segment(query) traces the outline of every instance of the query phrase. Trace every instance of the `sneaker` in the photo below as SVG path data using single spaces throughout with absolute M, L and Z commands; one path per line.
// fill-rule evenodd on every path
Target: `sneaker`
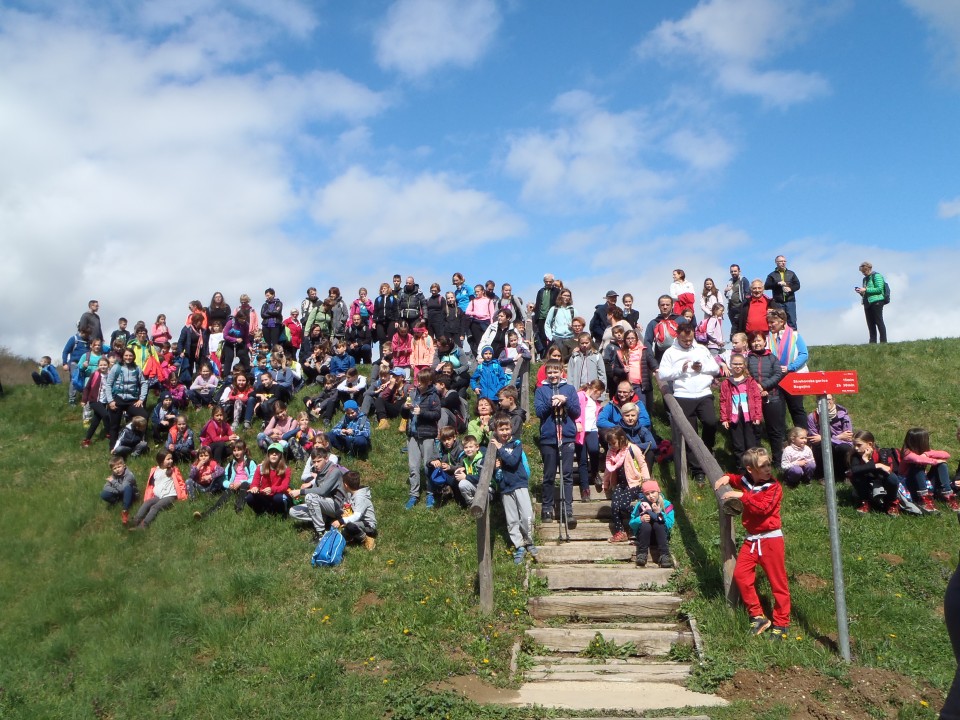
M 539 554 L 539 550 L 536 546 L 531 544 L 525 547 L 530 556 L 536 560 Z
M 645 550 L 643 551 L 638 550 L 636 556 L 636 563 L 637 567 L 644 567 L 647 565 L 648 557 L 648 551 Z
M 541 513 L 541 519 L 542 523 L 553 523 L 556 519 L 554 513 L 549 511 Z
M 891 503 L 886 512 L 890 516 L 900 516 L 900 502 L 898 498 Z
M 376 542 L 374 538 L 368 535 L 363 541 L 363 545 L 366 550 L 370 551 L 374 550 L 376 546 Z
M 401 420 L 398 427 L 398 431 L 401 433 L 405 433 L 407 430 L 408 421 L 405 419 L 401 419 Z
M 628 537 L 626 531 L 619 531 L 608 539 L 608 543 L 618 543 L 627 542 L 629 538 Z
M 426 496 L 426 504 L 425 502 L 427 508 L 435 508 L 435 499 L 433 493 L 428 493 Z
M 589 502 L 591 498 L 591 492 L 589 487 L 581 490 L 581 502 Z
M 926 514 L 938 514 L 939 510 L 935 507 L 932 496 L 928 493 L 920 498 L 922 511 Z
M 246 431 L 250 430 L 251 426 L 251 425 L 250 421 L 245 421 L 243 424 L 243 429 Z
M 784 642 L 787 638 L 788 628 L 780 626 L 773 626 L 768 636 L 769 639 L 773 642 Z
M 950 495 L 944 498 L 944 499 L 951 511 L 960 512 L 960 504 L 955 493 L 951 493 Z
M 377 426 L 377 429 L 380 430 L 388 429 L 390 424 L 388 420 L 385 418 L 380 420 Z
M 81 447 L 84 448 L 89 448 L 91 445 L 91 441 L 87 439 L 83 439 L 81 442 Z
M 410 497 L 405 505 L 405 509 L 408 510 L 412 509 L 418 502 L 418 498 L 414 497 Z
M 699 471 L 693 474 L 693 478 L 694 482 L 698 485 L 703 485 L 706 480 L 705 472 Z
M 673 568 L 675 565 L 674 561 L 670 553 L 662 553 L 660 557 L 659 566 L 661 568 Z
M 129 523 L 129 511 L 125 510 L 122 510 L 121 515 L 121 522 L 123 526 L 127 526 Z
M 866 515 L 870 513 L 871 507 L 869 502 L 865 501 L 857 507 L 857 511 L 859 514 Z
M 758 636 L 770 628 L 772 624 L 770 620 L 761 614 L 760 616 L 751 617 L 751 626 L 750 631 L 753 636 Z
M 522 546 L 517 548 L 516 548 L 513 554 L 514 564 L 519 565 L 523 563 L 526 553 L 526 548 Z

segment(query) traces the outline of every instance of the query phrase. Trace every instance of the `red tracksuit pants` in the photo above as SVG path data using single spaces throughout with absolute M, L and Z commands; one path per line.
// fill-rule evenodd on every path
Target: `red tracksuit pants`
M 785 549 L 783 537 L 761 538 L 755 541 L 745 540 L 740 549 L 733 576 L 747 610 L 750 617 L 764 614 L 755 588 L 757 564 L 763 569 L 769 581 L 774 599 L 773 624 L 780 627 L 789 627 L 791 600 L 785 565 Z

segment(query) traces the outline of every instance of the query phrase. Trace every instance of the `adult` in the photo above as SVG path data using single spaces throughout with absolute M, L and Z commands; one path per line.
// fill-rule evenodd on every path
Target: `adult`
M 676 343 L 665 352 L 659 366 L 659 377 L 663 382 L 672 382 L 672 392 L 684 415 L 696 432 L 702 423 L 701 436 L 708 452 L 712 452 L 718 424 L 712 391 L 713 378 L 720 374 L 720 368 L 706 347 L 694 342 L 694 325 L 685 322 L 678 327 Z M 703 482 L 705 475 L 694 454 L 688 453 L 688 458 L 695 481 Z
M 618 293 L 613 290 L 609 290 L 605 295 L 605 302 L 596 306 L 595 311 L 589 325 L 589 330 L 595 342 L 599 347 L 602 341 L 604 332 L 610 325 L 608 315 L 612 309 L 617 307 Z
M 283 321 L 284 332 L 282 334 L 282 345 L 291 358 L 297 358 L 298 352 L 302 346 L 304 338 L 303 327 L 299 317 L 299 310 L 295 307 L 290 310 L 289 316 Z
M 879 334 L 879 343 L 887 343 L 886 329 L 883 318 L 883 307 L 888 301 L 885 279 L 882 275 L 874 271 L 871 263 L 865 261 L 860 264 L 859 269 L 863 276 L 863 285 L 854 289 L 861 296 L 869 334 L 869 343 L 877 343 Z
M 345 330 L 345 340 L 347 344 L 347 354 L 354 358 L 357 364 L 370 364 L 372 357 L 372 336 L 369 326 L 360 313 L 354 313 L 351 322 Z
M 415 322 L 424 316 L 425 304 L 425 299 L 418 285 L 412 276 L 408 276 L 404 285 L 401 291 L 397 296 L 397 311 L 399 320 L 405 321 L 412 327 Z
M 795 273 L 787 268 L 787 259 L 782 254 L 775 258 L 776 267 L 767 277 L 764 285 L 765 289 L 771 290 L 774 302 L 783 307 L 788 317 L 788 324 L 792 329 L 797 330 L 797 322 L 795 294 L 800 288 L 800 282 Z
M 349 310 L 345 301 L 342 296 L 339 288 L 333 285 L 328 292 L 328 301 L 332 301 L 331 320 L 331 329 L 330 334 L 332 338 L 343 338 L 346 325 L 349 319 Z
M 145 405 L 148 392 L 148 383 L 136 362 L 134 350 L 128 347 L 124 349 L 121 362 L 114 365 L 107 374 L 103 396 L 110 413 L 110 426 L 109 435 L 113 442 L 118 438 L 125 413 L 130 418 L 135 416 L 148 417 Z
M 484 332 L 477 347 L 482 348 L 488 345 L 492 347 L 495 360 L 499 359 L 501 354 L 507 345 L 507 333 L 511 331 L 513 317 L 509 308 L 501 308 L 496 312 L 495 321 L 490 324 Z
M 430 296 L 425 299 L 425 310 L 428 334 L 435 340 L 443 334 L 443 323 L 445 315 L 446 298 L 441 294 L 440 284 L 433 282 L 430 287 Z
M 221 329 L 226 325 L 227 321 L 231 315 L 231 308 L 229 304 L 225 302 L 224 296 L 220 291 L 215 291 L 212 296 L 208 308 L 206 308 L 206 320 L 208 327 L 215 321 L 219 321 Z
M 159 362 L 159 356 L 156 348 L 149 339 L 146 327 L 142 325 L 138 325 L 135 330 L 134 339 L 128 343 L 127 347 L 135 354 L 135 362 L 141 371 L 145 371 L 147 364 L 151 359 Z
M 499 308 L 507 308 L 511 310 L 512 316 L 516 319 L 526 321 L 527 317 L 526 308 L 522 298 L 513 294 L 512 287 L 509 283 L 503 283 L 501 287 L 501 296 L 498 302 Z
M 720 298 L 720 291 L 716 286 L 712 278 L 707 277 L 704 281 L 703 289 L 701 293 L 700 303 L 700 307 L 705 318 L 709 318 L 712 314 L 714 305 L 719 303 L 722 304 Z
M 483 285 L 477 284 L 474 288 L 474 297 L 470 300 L 465 314 L 467 325 L 467 338 L 470 350 L 474 357 L 479 357 L 478 353 L 480 340 L 495 316 L 497 304 L 487 296 Z
M 623 340 L 616 352 L 617 363 L 623 370 L 623 378 L 629 382 L 640 397 L 640 401 L 649 412 L 653 411 L 654 396 L 653 391 L 653 382 L 658 369 L 658 363 L 650 349 L 644 346 L 635 330 L 631 329 L 623 332 Z
M 678 315 L 682 315 L 684 310 L 688 308 L 695 312 L 695 289 L 692 283 L 686 279 L 685 270 L 678 268 L 672 272 L 673 281 L 670 286 L 670 295 L 674 303 L 673 312 Z
M 103 341 L 103 336 L 100 318 L 98 314 L 99 304 L 98 300 L 90 300 L 88 304 L 88 311 L 83 313 L 78 323 L 78 330 L 85 330 L 88 340 L 98 339 Z
M 261 309 L 261 317 L 263 337 L 271 349 L 279 342 L 281 332 L 284 318 L 283 315 L 283 303 L 276 296 L 274 288 L 267 288 L 264 293 L 265 299 Z
M 852 421 L 845 407 L 838 405 L 832 395 L 827 395 L 831 453 L 836 477 L 842 478 L 848 467 L 848 457 L 853 448 L 853 430 Z M 808 443 L 813 451 L 816 462 L 818 478 L 823 476 L 823 438 L 820 433 L 820 417 L 818 409 L 808 415 L 807 427 L 808 433 Z
M 537 293 L 533 308 L 535 332 L 535 348 L 538 356 L 542 358 L 545 354 L 546 350 L 550 343 L 545 331 L 546 317 L 550 310 L 556 303 L 560 291 L 555 285 L 554 276 L 548 273 L 543 276 L 544 285 Z
M 741 304 L 736 332 L 747 333 L 756 332 L 769 333 L 769 326 L 767 320 L 767 312 L 777 307 L 776 303 L 769 297 L 764 294 L 764 285 L 758 278 L 750 283 L 750 293 L 746 300 Z
M 371 328 L 373 327 L 373 312 L 374 310 L 373 301 L 369 300 L 367 288 L 361 287 L 358 292 L 358 296 L 351 304 L 349 312 L 349 317 L 351 321 L 355 314 L 359 314 L 364 322 Z
M 315 321 L 316 312 L 321 303 L 316 287 L 309 287 L 307 291 L 306 297 L 301 301 L 300 310 L 301 321 L 303 325 L 304 335 L 309 337 Z M 310 352 L 309 347 L 306 352 Z
M 767 317 L 770 333 L 767 339 L 768 347 L 777 358 L 784 372 L 807 372 L 808 353 L 806 344 L 798 332 L 787 325 L 787 314 L 782 308 L 768 310 Z M 790 394 L 781 387 L 780 391 L 794 427 L 805 428 L 807 419 L 803 396 Z
M 664 294 L 658 298 L 658 306 L 659 312 L 646 326 L 643 340 L 646 347 L 653 350 L 656 359 L 658 363 L 668 348 L 674 344 L 679 323 L 681 319 L 679 315 L 673 312 L 674 303 L 672 296 Z
M 730 277 L 728 282 L 723 291 L 727 307 L 731 338 L 738 330 L 740 318 L 741 307 L 750 295 L 750 282 L 741 273 L 739 264 L 731 264 L 729 269 Z
M 568 289 L 564 289 L 559 293 L 555 306 L 549 310 L 545 323 L 545 334 L 550 343 L 561 348 L 563 364 L 567 362 L 572 351 L 576 344 L 575 333 L 573 326 L 573 321 L 576 315 L 572 299 L 572 292 Z
M 180 333 L 177 346 L 180 354 L 185 363 L 187 372 L 192 380 L 196 375 L 201 364 L 209 361 L 209 331 L 203 328 L 204 317 L 202 313 L 194 313 L 189 319 L 189 323 L 184 326 Z
M 461 313 L 465 313 L 470 301 L 475 296 L 472 288 L 465 283 L 465 279 L 462 273 L 457 272 L 452 275 L 452 282 L 454 286 L 454 294 L 456 301 Z
M 229 319 L 223 330 L 223 344 L 221 352 L 222 375 L 230 374 L 235 358 L 243 368 L 250 368 L 249 346 L 250 336 L 249 315 L 245 310 L 239 309 L 233 317 Z
M 389 341 L 396 329 L 397 320 L 396 299 L 390 290 L 390 286 L 386 283 L 381 283 L 378 297 L 373 302 L 373 321 L 376 334 L 376 340 L 380 345 L 382 355 L 382 344 Z

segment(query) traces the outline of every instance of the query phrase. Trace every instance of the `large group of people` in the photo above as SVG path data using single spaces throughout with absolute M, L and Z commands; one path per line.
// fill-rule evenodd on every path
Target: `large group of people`
M 711 452 L 721 429 L 728 439 L 738 473 L 724 480 L 744 495 L 744 507 L 779 475 L 788 486 L 811 481 L 821 475 L 826 452 L 841 475 L 850 475 L 860 511 L 936 513 L 935 496 L 960 512 L 945 453 L 931 450 L 926 432 L 913 428 L 899 449 L 878 449 L 870 432 L 854 429 L 846 409 L 829 399 L 830 438 L 820 436 L 820 417 L 779 385 L 786 373 L 806 371 L 809 351 L 798 329 L 799 279 L 780 255 L 765 280 L 749 280 L 734 263 L 725 284 L 706 277 L 699 292 L 678 267 L 651 320 L 644 322 L 630 295 L 610 290 L 585 312 L 576 308 L 572 289 L 549 273 L 530 304 L 491 280 L 471 286 L 456 272 L 447 293 L 435 282 L 425 296 L 413 277 L 396 275 L 371 299 L 365 287 L 349 305 L 335 286 L 322 298 L 314 286 L 288 311 L 273 289 L 267 287 L 259 313 L 245 293 L 234 308 L 216 291 L 207 305 L 191 300 L 179 333 L 163 313 L 151 324 L 120 319 L 108 339 L 93 300 L 61 352 L 70 405 L 81 404 L 85 431 L 80 445 L 91 448 L 99 431 L 109 450 L 111 471 L 101 497 L 120 506 L 122 522 L 142 530 L 175 501 L 216 494 L 216 501 L 194 515 L 201 520 L 233 499 L 235 510 L 280 514 L 312 525 L 318 535 L 337 527 L 352 541 L 372 549 L 377 528 L 370 490 L 344 464 L 376 452 L 375 437 L 396 426 L 405 437 L 409 470 L 407 510 L 451 503 L 466 507 L 474 500 L 487 446 L 497 449 L 493 486 L 502 501 L 516 563 L 536 556 L 529 465 L 520 435 L 527 418 L 518 400 L 532 360 L 540 360 L 531 408 L 540 424 L 538 447 L 543 464 L 541 521 L 576 527 L 574 484 L 582 501 L 604 492 L 612 501 L 611 543 L 635 542 L 637 564 L 646 564 L 652 544 L 665 568 L 674 564 L 668 547 L 674 505 L 662 495 L 652 469 L 669 454 L 669 445 L 654 431 L 654 386 L 670 393 Z M 885 281 L 864 262 L 862 296 L 871 333 L 886 341 L 882 318 Z M 129 518 L 140 491 L 127 460 L 149 452 L 156 447 L 156 465 L 148 472 L 140 510 Z M 34 376 L 37 384 L 55 384 L 61 378 L 48 356 Z M 789 595 L 773 622 L 782 629 L 789 613 Z M 294 466 L 303 463 L 300 487 L 290 482 Z M 706 481 L 694 458 L 692 471 L 697 482 Z M 755 619 L 754 632 L 764 632 L 771 623 Z M 252 447 L 263 453 L 259 463 L 250 458 Z

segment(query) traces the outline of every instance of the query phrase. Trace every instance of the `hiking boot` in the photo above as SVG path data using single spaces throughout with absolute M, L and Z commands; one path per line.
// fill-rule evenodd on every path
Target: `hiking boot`
M 526 553 L 526 548 L 522 546 L 517 548 L 516 548 L 513 554 L 514 564 L 519 565 L 523 563 Z
M 895 517 L 900 515 L 900 503 L 899 499 L 895 499 L 886 510 L 887 515 Z
M 410 510 L 416 505 L 418 501 L 418 497 L 410 497 L 405 505 L 405 510 Z
M 589 502 L 591 498 L 591 492 L 589 487 L 581 490 L 581 502 Z
M 921 509 L 924 514 L 938 514 L 939 510 L 935 507 L 932 496 L 928 493 L 920 497 L 921 503 Z
M 626 532 L 621 530 L 616 533 L 608 539 L 608 543 L 617 543 L 628 542 L 629 538 Z
M 127 526 L 129 523 L 129 511 L 125 510 L 122 510 L 121 515 L 121 522 L 123 526 Z
M 705 473 L 701 471 L 693 473 L 693 478 L 694 482 L 698 485 L 702 485 L 705 483 L 706 479 Z
M 376 542 L 374 538 L 368 535 L 367 535 L 363 541 L 363 545 L 366 550 L 370 551 L 374 550 L 376 546 Z
M 770 628 L 772 624 L 770 620 L 761 614 L 760 616 L 751 617 L 750 622 L 751 624 L 750 631 L 753 636 L 758 636 Z
M 91 441 L 88 439 L 83 439 L 81 442 L 81 447 L 84 448 L 89 448 L 91 445 Z
M 859 514 L 866 515 L 870 513 L 871 507 L 869 502 L 865 501 L 857 507 L 857 511 Z
M 674 560 L 669 552 L 665 552 L 660 555 L 659 568 L 671 568 L 675 567 Z
M 426 496 L 426 504 L 425 502 L 427 508 L 434 508 L 436 503 L 435 504 L 435 499 L 433 493 L 428 493 Z
M 407 430 L 408 421 L 405 419 L 401 419 L 401 420 L 398 427 L 398 431 L 401 433 L 405 433 Z
M 572 517 L 568 517 L 566 524 L 567 530 L 573 530 L 577 528 L 578 523 L 576 519 Z
M 950 495 L 944 497 L 944 500 L 947 504 L 951 511 L 960 512 L 960 504 L 955 493 L 951 493 Z
M 385 418 L 380 420 L 377 426 L 377 429 L 380 430 L 388 429 L 389 427 L 389 421 Z
M 544 511 L 541 515 L 541 519 L 542 523 L 553 523 L 556 519 L 554 513 L 550 511 Z
M 644 567 L 647 565 L 648 557 L 648 550 L 638 550 L 636 554 L 636 563 L 637 567 Z
M 768 636 L 771 642 L 782 642 L 786 640 L 788 635 L 788 628 L 780 626 L 773 626 Z

